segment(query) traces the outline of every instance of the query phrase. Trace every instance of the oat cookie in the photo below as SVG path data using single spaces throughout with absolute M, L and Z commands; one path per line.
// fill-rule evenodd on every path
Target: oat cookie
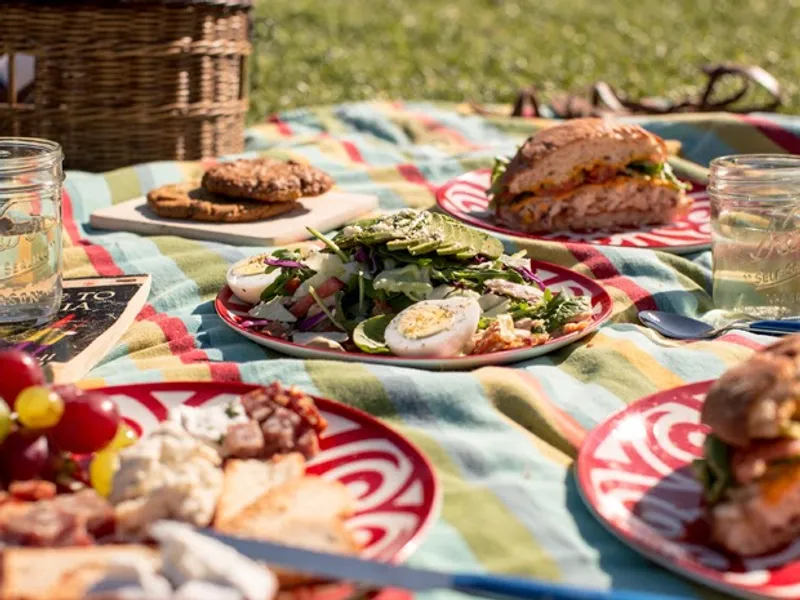
M 199 186 L 198 181 L 189 183 L 171 184 L 150 191 L 147 195 L 148 205 L 153 212 L 163 218 L 232 223 L 264 220 L 290 211 L 299 206 L 296 202 L 269 203 L 222 197 L 212 193 Z
M 202 179 L 202 186 L 209 191 L 227 196 L 273 203 L 290 202 L 302 197 L 316 196 L 326 192 L 333 186 L 333 180 L 327 174 L 316 168 L 290 160 L 284 161 L 268 158 L 244 159 L 214 165 L 207 170 Z

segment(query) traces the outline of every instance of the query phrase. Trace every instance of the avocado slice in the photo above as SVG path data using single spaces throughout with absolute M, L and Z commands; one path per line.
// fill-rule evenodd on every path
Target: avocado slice
M 480 250 L 480 254 L 492 260 L 499 258 L 504 253 L 504 247 L 502 243 L 499 239 L 486 235 L 488 236 L 484 236 L 483 242 Z
M 415 245 L 421 241 L 419 239 L 411 238 L 401 238 L 389 241 L 386 245 L 388 249 L 393 251 L 405 249 Z
M 414 256 L 424 254 L 433 251 L 437 249 L 441 242 L 438 240 L 427 240 L 422 242 L 408 248 L 409 253 Z
M 459 226 L 450 219 L 442 218 L 442 232 L 444 236 L 444 240 L 437 250 L 438 255 L 449 255 L 456 254 L 461 251 L 465 250 L 468 247 L 459 240 Z
M 361 237 L 360 242 L 366 245 L 374 245 L 379 244 L 396 239 L 399 237 L 398 233 L 394 231 L 380 231 L 378 232 L 371 232 Z

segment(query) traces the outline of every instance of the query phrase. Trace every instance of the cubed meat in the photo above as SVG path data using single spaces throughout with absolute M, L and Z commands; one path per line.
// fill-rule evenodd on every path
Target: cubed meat
M 234 424 L 229 426 L 223 441 L 222 448 L 222 454 L 227 458 L 254 458 L 260 456 L 264 452 L 265 442 L 261 427 L 258 422 L 252 420 L 247 422 Z

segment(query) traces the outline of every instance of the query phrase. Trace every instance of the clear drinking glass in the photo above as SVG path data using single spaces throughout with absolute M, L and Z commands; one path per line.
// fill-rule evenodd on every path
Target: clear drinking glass
M 784 155 L 754 154 L 722 157 L 712 161 L 709 187 L 712 209 L 713 297 L 717 308 L 758 317 L 773 318 L 800 315 L 800 157 Z
M 41 324 L 50 319 L 59 310 L 62 294 L 62 250 L 61 189 L 64 178 L 62 167 L 63 152 L 59 144 L 42 139 L 0 137 L 0 324 L 19 323 Z

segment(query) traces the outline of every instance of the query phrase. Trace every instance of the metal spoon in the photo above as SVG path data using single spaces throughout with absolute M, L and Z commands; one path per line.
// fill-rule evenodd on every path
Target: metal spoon
M 671 313 L 660 311 L 641 311 L 638 316 L 640 321 L 648 327 L 657 331 L 666 337 L 677 339 L 710 339 L 734 329 L 740 329 L 756 333 L 775 335 L 783 335 L 800 332 L 800 320 L 764 320 L 756 321 L 738 320 L 721 327 L 714 328 L 706 323 L 695 319 Z

